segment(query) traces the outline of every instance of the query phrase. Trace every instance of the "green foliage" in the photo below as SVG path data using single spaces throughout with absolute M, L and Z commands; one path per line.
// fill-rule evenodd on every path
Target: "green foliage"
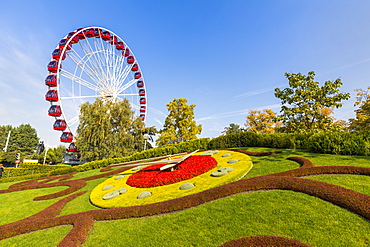
M 360 89 L 356 89 L 357 95 L 356 99 L 357 99 L 354 105 L 359 107 L 356 111 L 355 109 L 356 114 L 356 118 L 354 120 L 353 118 L 349 119 L 350 124 L 349 129 L 356 131 L 361 130 L 370 130 L 370 96 L 369 91 L 370 87 L 368 87 L 367 91 Z
M 243 132 L 241 133 L 237 133 L 221 136 L 218 137 L 211 140 L 209 144 L 209 148 L 212 149 L 222 148 L 243 147 L 250 147 L 257 146 L 257 144 L 258 134 L 253 132 Z
M 367 142 L 357 135 L 352 133 L 342 132 L 334 132 L 332 133 L 321 133 L 315 134 L 310 137 L 308 141 L 308 150 L 313 152 L 322 153 L 342 154 L 347 155 L 369 155 L 369 148 Z
M 20 153 L 22 160 L 26 156 L 31 156 L 36 149 L 37 145 L 39 141 L 36 130 L 28 124 L 21 124 L 20 126 L 16 127 L 9 125 L 4 126 L 0 126 L 0 162 L 6 162 L 14 165 L 18 153 Z M 10 132 L 10 136 L 7 149 L 7 153 L 3 151 L 5 147 L 9 132 Z
M 28 155 L 32 154 L 36 148 L 39 140 L 36 130 L 28 124 L 22 124 L 17 127 L 14 127 L 10 125 L 4 126 L 0 126 L 0 147 L 2 151 L 5 146 L 9 131 L 11 132 L 7 149 L 8 152 L 14 152 L 16 151 L 23 154 Z
M 134 118 L 133 112 L 127 99 L 115 103 L 98 99 L 92 104 L 88 102 L 81 105 L 80 116 L 80 123 L 77 130 L 76 144 L 79 148 L 84 159 L 89 160 L 93 160 L 128 156 L 136 152 L 144 149 L 144 139 L 143 134 L 153 130 L 155 128 L 144 128 L 144 122 L 139 118 Z
M 277 121 L 276 113 L 270 109 L 264 109 L 263 111 L 255 110 L 251 110 L 248 112 L 247 119 L 244 125 L 245 125 L 247 130 L 252 132 L 259 133 L 274 133 L 276 128 L 278 128 L 281 126 L 281 122 Z
M 342 84 L 341 80 L 337 79 L 334 81 L 326 81 L 323 86 L 319 87 L 319 82 L 314 81 L 315 73 L 311 70 L 307 76 L 300 73 L 295 74 L 285 73 L 289 83 L 289 87 L 282 90 L 278 88 L 275 89 L 275 96 L 280 99 L 282 105 L 280 119 L 283 123 L 282 132 L 293 133 L 311 133 L 329 131 L 333 128 L 333 118 L 329 116 L 329 114 L 333 108 L 338 108 L 342 106 L 341 101 L 349 99 L 351 94 L 347 93 L 340 93 L 339 88 Z
M 192 140 L 197 138 L 196 135 L 201 133 L 202 129 L 202 124 L 197 125 L 194 119 L 194 112 L 195 104 L 187 105 L 187 99 L 183 98 L 175 99 L 166 105 L 169 113 L 165 120 L 164 127 L 160 132 L 160 136 L 156 141 L 158 146 L 165 145 L 168 141 L 182 137 L 186 141 Z
M 257 134 L 253 132 L 246 132 L 221 136 L 218 137 L 211 140 L 208 147 L 211 149 L 239 147 L 262 147 L 279 148 L 302 149 L 318 153 L 338 154 L 357 155 L 369 155 L 370 147 L 370 131 L 364 131 L 362 132 L 355 133 L 341 132 L 334 132 L 310 134 L 277 133 L 269 134 Z
M 30 164 L 24 164 L 20 163 L 19 168 L 7 167 L 5 167 L 3 174 L 3 178 L 21 177 L 26 176 L 31 176 L 39 174 L 46 174 L 52 171 L 58 169 L 62 169 L 69 168 L 72 166 L 66 165 L 50 165 Z
M 243 131 L 240 127 L 240 125 L 233 123 L 232 123 L 228 126 L 230 127 L 225 127 L 223 132 L 222 130 L 222 133 L 229 134 L 235 133 L 239 133 Z

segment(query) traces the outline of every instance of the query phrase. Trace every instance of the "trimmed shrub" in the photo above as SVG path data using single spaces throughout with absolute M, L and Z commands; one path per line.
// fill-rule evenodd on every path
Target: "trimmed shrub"
M 333 132 L 331 133 L 320 133 L 312 135 L 309 139 L 308 146 L 308 150 L 312 152 L 321 153 L 335 154 L 350 155 L 368 155 L 369 151 L 369 147 L 365 140 L 361 138 L 358 134 L 343 132 Z

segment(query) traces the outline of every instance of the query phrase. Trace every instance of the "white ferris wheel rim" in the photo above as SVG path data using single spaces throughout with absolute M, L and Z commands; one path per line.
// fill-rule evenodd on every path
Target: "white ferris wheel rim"
M 72 127 L 78 123 L 79 108 L 83 99 L 94 98 L 102 98 L 109 99 L 114 102 L 130 96 L 137 98 L 136 102 L 131 102 L 134 100 L 129 100 L 131 106 L 134 111 L 134 117 L 144 116 L 143 120 L 145 123 L 147 111 L 141 113 L 139 110 L 141 105 L 139 101 L 141 97 L 138 92 L 124 92 L 130 88 L 136 88 L 136 82 L 140 80 L 145 81 L 138 61 L 131 49 L 123 39 L 115 33 L 106 28 L 95 26 L 91 26 L 75 30 L 73 35 L 69 38 L 61 51 L 56 74 L 57 90 L 59 97 L 58 102 L 60 106 L 63 118 L 66 122 L 68 131 L 76 135 Z M 74 37 L 90 29 L 98 29 L 102 31 L 108 31 L 112 36 L 117 37 L 117 41 L 123 42 L 125 49 L 129 50 L 131 55 L 134 59 L 134 63 L 128 64 L 125 60 L 126 56 L 118 55 L 121 51 L 116 49 L 116 44 L 110 44 L 110 41 L 104 41 L 101 36 L 97 38 L 93 37 L 88 38 L 86 34 L 84 39 L 78 41 L 75 45 L 78 43 L 83 53 L 79 54 L 73 47 L 71 43 Z M 63 96 L 62 93 L 66 86 L 61 83 L 62 77 L 70 81 L 72 87 L 76 86 L 90 89 L 95 95 L 76 95 L 73 90 L 71 96 Z M 64 56 L 76 64 L 74 71 L 64 70 L 62 64 L 64 63 L 62 57 Z M 74 109 L 76 113 L 74 117 L 69 117 L 65 114 L 70 110 L 64 103 L 68 100 L 73 100 L 75 104 Z M 128 76 L 136 73 L 130 70 L 135 63 L 140 68 L 141 76 L 139 79 L 132 79 L 128 80 Z M 145 82 L 142 87 L 145 93 L 145 106 L 147 110 L 147 98 Z M 90 79 L 90 81 L 82 78 L 82 73 Z M 69 51 L 67 48 L 70 44 L 72 48 Z M 67 39 L 68 34 L 63 38 Z M 59 49 L 59 45 L 55 49 Z

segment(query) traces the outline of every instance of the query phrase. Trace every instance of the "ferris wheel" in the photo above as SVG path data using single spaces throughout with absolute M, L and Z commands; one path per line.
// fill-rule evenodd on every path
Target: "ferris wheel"
M 71 32 L 62 39 L 52 53 L 52 59 L 47 66 L 49 74 L 44 81 L 48 88 L 45 98 L 51 105 L 48 111 L 48 115 L 54 117 L 55 121 L 53 127 L 54 130 L 63 131 L 59 141 L 73 144 L 74 134 L 77 128 L 78 124 L 79 109 L 82 104 L 88 101 L 94 101 L 97 97 L 107 101 L 117 102 L 123 99 L 128 100 L 135 115 L 145 121 L 147 110 L 147 94 L 142 72 L 138 62 L 132 51 L 122 39 L 116 34 L 106 28 L 98 27 L 88 27 L 86 28 L 80 28 L 75 31 Z M 74 146 L 70 151 L 77 150 Z

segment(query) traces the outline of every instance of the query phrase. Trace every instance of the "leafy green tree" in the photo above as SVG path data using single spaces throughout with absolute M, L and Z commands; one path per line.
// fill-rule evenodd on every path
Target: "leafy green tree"
M 186 141 L 197 139 L 196 135 L 201 134 L 202 128 L 201 124 L 197 125 L 194 119 L 194 112 L 195 104 L 187 105 L 187 99 L 183 98 L 174 98 L 174 100 L 166 105 L 169 112 L 169 115 L 166 117 L 164 125 L 162 130 L 160 130 L 160 135 L 156 142 L 158 146 L 165 145 L 168 141 L 182 137 Z
M 232 122 L 229 126 L 224 128 L 224 132 L 223 130 L 222 133 L 229 134 L 235 133 L 239 133 L 243 131 L 240 127 L 240 125 L 233 123 Z
M 357 92 L 356 101 L 354 105 L 360 107 L 355 111 L 356 115 L 356 118 L 353 118 L 349 119 L 350 125 L 349 124 L 349 129 L 354 131 L 361 130 L 369 130 L 370 128 L 370 93 L 369 95 L 370 86 L 366 91 L 361 89 L 356 89 L 355 91 Z
M 32 155 L 35 151 L 37 147 L 39 140 L 36 130 L 28 124 L 21 124 L 20 126 L 16 127 L 9 125 L 4 126 L 0 126 L 0 162 L 5 162 L 13 164 L 17 158 L 19 152 L 21 159 L 28 157 Z M 10 133 L 9 141 L 6 152 L 4 152 L 4 148 L 5 148 L 8 137 L 9 131 Z
M 321 113 L 324 108 L 338 108 L 342 106 L 341 100 L 347 100 L 351 97 L 349 93 L 340 93 L 339 89 L 342 84 L 341 80 L 337 79 L 334 81 L 326 81 L 323 86 L 319 86 L 319 82 L 314 81 L 315 73 L 311 70 L 307 76 L 300 73 L 295 74 L 287 73 L 284 75 L 288 78 L 289 87 L 282 90 L 278 88 L 275 89 L 275 96 L 281 100 L 282 107 L 281 108 L 279 119 L 283 123 L 282 132 L 303 133 L 312 133 L 316 132 L 329 131 L 333 130 L 332 124 L 333 120 L 330 116 Z
M 62 145 L 59 145 L 59 146 L 52 148 L 46 149 L 39 155 L 35 157 L 39 160 L 39 163 L 43 163 L 44 161 L 44 156 L 45 158 L 45 164 L 53 164 L 62 163 L 63 161 L 64 154 L 66 153 L 66 147 Z M 46 154 L 46 158 L 45 156 L 45 152 L 47 152 Z
M 122 157 L 130 155 L 135 152 L 143 150 L 144 146 L 144 138 L 142 134 L 148 129 L 144 127 L 144 122 L 139 118 L 134 118 L 134 113 L 131 109 L 129 102 L 125 99 L 121 101 L 113 103 L 113 102 L 98 99 L 93 103 L 87 102 L 81 105 L 79 118 L 80 122 L 77 130 L 76 143 L 84 159 L 91 160 L 107 158 Z
M 36 129 L 35 129 L 28 124 L 22 124 L 15 129 L 13 146 L 14 145 L 15 145 L 17 150 L 21 153 L 25 155 L 31 155 L 36 149 L 39 142 L 39 139 L 37 135 Z
M 247 119 L 244 125 L 245 125 L 247 130 L 252 132 L 259 133 L 274 133 L 277 128 L 281 127 L 281 122 L 277 121 L 276 113 L 270 109 L 264 109 L 263 111 L 255 110 L 251 110 L 248 112 Z

